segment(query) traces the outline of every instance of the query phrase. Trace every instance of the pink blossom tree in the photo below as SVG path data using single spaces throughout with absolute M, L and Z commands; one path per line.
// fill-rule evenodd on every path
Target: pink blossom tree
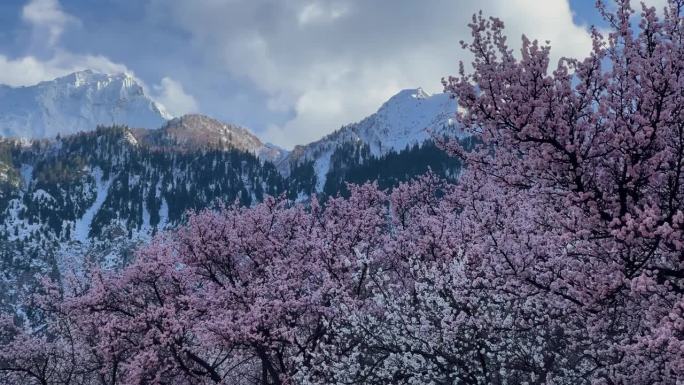
M 310 209 L 282 200 L 269 199 L 251 208 L 232 207 L 214 212 L 208 211 L 191 215 L 187 224 L 178 230 L 161 236 L 139 251 L 134 263 L 118 273 L 93 272 L 85 295 L 73 295 L 62 302 L 82 330 L 86 331 L 103 361 L 99 371 L 116 374 L 118 383 L 175 384 L 227 383 L 234 384 L 287 384 L 301 371 L 311 369 L 312 355 L 321 341 L 329 336 L 329 325 L 339 313 L 337 306 L 344 302 L 351 306 L 366 294 L 361 291 L 365 273 L 358 274 L 359 256 L 377 253 L 383 247 L 386 227 L 386 196 L 372 185 L 354 189 L 350 199 L 331 199 L 323 210 L 314 200 Z
M 331 369 L 325 383 L 433 383 L 484 384 L 521 383 L 672 384 L 684 377 L 684 324 L 682 316 L 684 285 L 683 227 L 684 81 L 682 1 L 670 1 L 660 18 L 653 8 L 642 7 L 637 30 L 632 29 L 634 13 L 628 1 L 620 1 L 613 14 L 600 2 L 597 6 L 613 29 L 605 38 L 595 29 L 593 51 L 586 60 L 563 59 L 551 73 L 549 69 L 549 48 L 524 37 L 519 60 L 507 46 L 501 20 L 475 15 L 471 27 L 474 41 L 463 46 L 474 54 L 473 73 L 468 75 L 462 65 L 460 76 L 445 80 L 445 86 L 459 102 L 463 127 L 482 142 L 475 151 L 466 152 L 456 143 L 445 143 L 446 150 L 464 158 L 467 167 L 451 197 L 443 198 L 439 205 L 425 203 L 409 209 L 418 213 L 406 234 L 395 228 L 390 246 L 397 241 L 410 247 L 387 248 L 388 256 L 400 257 L 410 249 L 408 281 L 388 271 L 383 274 L 388 287 L 374 292 L 375 311 L 353 311 L 339 338 L 321 349 L 320 359 Z M 399 190 L 395 204 L 412 201 L 402 197 L 403 190 L 423 191 L 420 185 Z M 434 257 L 436 250 L 448 250 L 444 261 Z M 447 234 L 431 246 L 432 234 Z
M 642 7 L 636 31 L 630 2 L 622 0 L 613 14 L 600 1 L 597 6 L 612 29 L 605 37 L 593 30 L 593 51 L 586 60 L 563 60 L 549 73 L 549 48 L 524 38 L 520 61 L 514 57 L 503 34 L 503 24 L 497 19 L 473 18 L 473 42 L 463 45 L 475 55 L 473 75 L 467 75 L 462 65 L 460 77 L 445 80 L 446 89 L 453 92 L 463 110 L 462 124 L 483 140 L 480 150 L 465 154 L 457 145 L 446 146 L 454 153 L 465 157 L 469 167 L 461 182 L 461 195 L 467 205 L 460 219 L 469 221 L 481 239 L 466 260 L 482 265 L 483 284 L 526 300 L 520 319 L 562 337 L 563 345 L 573 347 L 575 353 L 564 357 L 578 366 L 573 375 L 594 383 L 673 383 L 684 376 L 682 354 L 684 335 L 681 310 L 684 288 L 683 221 L 684 87 L 684 25 L 681 1 L 670 1 L 660 17 L 654 8 Z
M 684 93 L 684 0 L 670 0 L 662 13 L 643 6 L 637 19 L 628 0 L 620 0 L 614 13 L 599 2 L 598 7 L 611 28 L 606 36 L 593 30 L 593 50 L 585 60 L 563 59 L 550 71 L 549 48 L 524 37 L 518 57 L 507 45 L 501 20 L 475 15 L 471 24 L 472 42 L 462 45 L 474 55 L 473 71 L 443 81 L 461 106 L 460 123 L 479 143 L 473 151 L 465 151 L 456 143 L 444 143 L 444 148 L 467 165 L 456 186 L 429 174 L 386 193 L 372 184 L 352 188 L 350 199 L 333 198 L 322 204 L 314 199 L 307 207 L 271 197 L 251 208 L 232 207 L 190 215 L 189 223 L 141 248 L 135 261 L 121 272 L 93 272 L 89 280 L 52 296 L 62 298 L 44 306 L 48 327 L 42 334 L 7 321 L 0 351 L 0 379 L 9 383 L 66 384 L 79 383 L 132 384 L 673 384 L 684 377 Z
M 32 316 L 4 316 L 0 321 L 0 380 L 3 384 L 14 385 L 25 384 L 58 385 L 113 384 L 102 370 L 102 361 L 94 348 L 90 331 L 83 330 L 68 311 L 62 293 L 57 285 L 45 280 L 42 290 L 23 301 L 22 306 L 33 309 Z

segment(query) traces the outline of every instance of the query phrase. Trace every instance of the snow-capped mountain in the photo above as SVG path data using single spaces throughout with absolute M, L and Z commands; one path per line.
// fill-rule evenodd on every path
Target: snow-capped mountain
M 263 141 L 247 129 L 202 115 L 195 114 L 174 118 L 167 113 L 163 107 L 144 94 L 142 86 L 128 74 L 106 74 L 86 70 L 28 87 L 12 87 L 0 85 L 0 137 L 49 138 L 93 130 L 98 126 L 125 125 L 136 129 L 130 140 L 144 142 L 149 145 L 172 146 L 190 150 L 210 147 L 224 149 L 232 148 L 256 154 L 261 160 L 273 162 L 284 175 L 288 175 L 292 168 L 313 160 L 319 188 L 323 186 L 333 153 L 341 146 L 350 143 L 367 146 L 372 156 L 379 157 L 423 142 L 453 126 L 452 120 L 457 104 L 445 94 L 430 95 L 420 88 L 403 90 L 384 103 L 376 113 L 356 123 L 349 124 L 317 141 L 296 147 L 290 152 Z
M 452 126 L 456 103 L 446 95 L 430 95 L 419 89 L 402 91 L 389 100 L 374 114 L 357 123 L 348 125 L 316 142 L 295 148 L 291 153 L 263 142 L 247 129 L 200 115 L 188 115 L 168 121 L 160 108 L 144 96 L 133 80 L 125 76 L 112 76 L 86 72 L 34 86 L 33 95 L 58 95 L 60 119 L 84 115 L 64 113 L 63 103 L 90 112 L 111 109 L 110 101 L 124 95 L 125 104 L 154 106 L 151 121 L 141 125 L 149 128 L 97 127 L 82 122 L 73 130 L 66 120 L 52 119 L 49 132 L 40 125 L 35 130 L 11 131 L 41 137 L 62 134 L 59 140 L 0 139 L 0 308 L 16 303 L 16 296 L 36 286 L 35 277 L 50 272 L 62 273 L 87 261 L 115 268 L 126 263 L 136 245 L 159 231 L 182 223 L 185 212 L 211 207 L 220 202 L 250 205 L 270 195 L 305 201 L 315 194 L 329 196 L 348 192 L 346 182 L 358 184 L 372 180 L 387 189 L 430 170 L 448 178 L 458 176 L 460 164 L 429 143 L 432 134 L 461 134 Z M 55 116 L 43 113 L 36 121 L 45 122 Z M 70 131 L 60 131 L 54 121 L 66 125 Z M 28 93 L 29 87 L 12 91 Z M 117 97 L 104 98 L 110 91 Z M 12 109 L 2 104 L 0 111 Z M 68 135 L 75 130 L 89 131 Z M 107 105 L 96 102 L 107 99 Z
M 138 139 L 150 145 L 163 147 L 174 146 L 190 151 L 209 148 L 226 150 L 235 149 L 251 153 L 264 160 L 276 163 L 287 155 L 286 151 L 276 146 L 264 143 L 248 129 L 233 124 L 225 123 L 204 115 L 196 114 L 188 114 L 169 121 L 159 129 L 151 130 L 140 130 L 136 132 Z
M 133 127 L 157 128 L 172 118 L 163 107 L 144 94 L 143 88 L 134 78 L 127 74 L 106 74 L 85 70 L 49 81 L 42 82 L 33 86 L 21 87 L 0 86 L 0 136 L 13 137 L 47 138 L 93 130 L 99 125 L 125 125 Z
M 389 153 L 401 151 L 413 145 L 422 143 L 436 135 L 455 134 L 460 136 L 460 131 L 455 129 L 453 119 L 456 112 L 456 102 L 444 93 L 431 95 L 420 88 L 402 90 L 382 105 L 377 112 L 356 123 L 347 125 L 317 141 L 301 146 L 296 146 L 285 160 L 279 164 L 279 169 L 287 175 L 292 166 L 308 161 L 313 161 L 318 181 L 319 192 L 325 181 L 325 177 L 330 168 L 330 160 L 335 150 L 348 143 L 357 143 L 367 145 L 372 156 L 378 157 Z

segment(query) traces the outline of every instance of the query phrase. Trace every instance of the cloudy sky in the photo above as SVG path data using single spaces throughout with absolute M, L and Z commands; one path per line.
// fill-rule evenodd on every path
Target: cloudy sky
M 457 42 L 470 36 L 466 25 L 473 13 L 481 9 L 488 15 L 496 15 L 504 19 L 512 43 L 518 43 L 522 34 L 552 42 L 554 57 L 584 55 L 590 48 L 587 26 L 600 23 L 591 0 L 1 0 L 0 5 L 0 83 L 16 86 L 33 84 L 85 68 L 108 72 L 130 72 L 143 83 L 147 92 L 175 115 L 198 112 L 248 127 L 264 139 L 285 147 L 314 140 L 344 124 L 356 121 L 373 112 L 387 99 L 401 89 L 421 87 L 431 92 L 440 92 L 440 77 L 455 73 L 460 59 L 466 59 Z M 659 7 L 666 0 L 648 0 Z

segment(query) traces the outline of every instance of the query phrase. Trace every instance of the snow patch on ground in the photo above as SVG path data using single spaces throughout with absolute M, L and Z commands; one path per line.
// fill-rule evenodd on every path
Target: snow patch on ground
M 141 228 L 141 232 L 147 232 L 151 230 L 151 226 L 150 221 L 151 221 L 151 217 L 148 206 L 146 201 L 143 201 L 143 205 L 142 216 L 143 222 Z
M 21 199 L 12 199 L 8 204 L 8 206 L 5 212 L 5 218 L 4 227 L 10 229 L 7 239 L 11 241 L 27 239 L 33 233 L 39 231 L 42 227 L 42 225 L 38 223 L 30 223 L 25 219 L 20 219 L 20 213 L 28 208 L 23 203 Z
M 159 219 L 158 229 L 162 230 L 168 225 L 169 217 L 169 207 L 167 202 L 165 198 L 162 198 L 162 203 L 159 212 L 160 221 Z
M 74 228 L 73 239 L 85 244 L 88 240 L 88 237 L 93 219 L 102 206 L 106 199 L 108 191 L 113 181 L 112 175 L 107 181 L 103 181 L 103 173 L 101 169 L 97 167 L 93 169 L 92 174 L 95 180 L 96 186 L 96 197 L 94 203 L 89 207 L 81 218 L 76 221 Z
M 315 160 L 314 165 L 314 169 L 317 179 L 316 187 L 316 191 L 323 191 L 325 184 L 328 172 L 330 168 L 330 162 L 334 149 L 330 149 L 323 153 L 320 157 Z
M 20 172 L 22 183 L 22 187 L 27 190 L 30 184 L 33 179 L 33 173 L 34 167 L 30 165 L 26 164 L 22 164 L 20 168 Z

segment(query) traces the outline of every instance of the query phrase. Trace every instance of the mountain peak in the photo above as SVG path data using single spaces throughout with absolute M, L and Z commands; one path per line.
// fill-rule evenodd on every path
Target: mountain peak
M 48 138 L 83 131 L 92 131 L 99 125 L 125 125 L 134 127 L 157 128 L 172 118 L 163 107 L 144 94 L 143 87 L 128 73 L 107 74 L 91 70 L 82 70 L 48 81 L 44 81 L 33 86 L 19 87 L 0 87 L 0 136 L 17 137 Z
M 448 94 L 442 93 L 431 95 L 419 87 L 400 91 L 388 100 L 373 114 L 358 122 L 347 125 L 319 140 L 303 146 L 296 146 L 291 153 L 288 161 L 280 164 L 281 171 L 286 172 L 291 165 L 299 164 L 305 160 L 313 160 L 318 179 L 317 187 L 319 192 L 325 182 L 325 176 L 330 166 L 330 159 L 335 150 L 346 143 L 355 143 L 368 146 L 371 154 L 379 157 L 392 151 L 398 152 L 412 145 L 421 144 L 436 135 L 450 134 L 461 135 L 459 131 L 453 129 L 453 118 L 456 113 L 456 103 Z
M 264 160 L 276 161 L 283 157 L 286 152 L 278 147 L 268 144 L 264 144 L 259 138 L 246 128 L 233 124 L 222 122 L 216 119 L 200 114 L 187 114 L 168 121 L 161 129 L 148 131 L 145 139 L 148 143 L 159 146 L 173 146 L 191 150 L 206 148 L 227 149 L 235 149 L 251 153 Z
M 433 95 L 427 92 L 421 87 L 416 88 L 403 89 L 390 98 L 386 103 L 402 100 L 421 99 L 425 99 L 429 98 Z
M 60 84 L 67 84 L 78 87 L 86 86 L 101 83 L 106 83 L 117 82 L 128 87 L 132 87 L 134 86 L 142 88 L 132 75 L 124 72 L 108 74 L 88 69 L 84 70 L 78 71 L 62 76 L 50 81 L 44 81 L 38 84 L 47 84 L 47 85 L 55 83 Z
M 160 129 L 168 134 L 173 135 L 176 139 L 191 140 L 203 145 L 219 144 L 221 142 L 231 145 L 236 145 L 241 143 L 233 143 L 235 140 L 242 141 L 237 138 L 243 138 L 256 145 L 262 145 L 261 141 L 247 129 L 233 124 L 225 123 L 213 118 L 200 114 L 187 114 L 169 121 Z

